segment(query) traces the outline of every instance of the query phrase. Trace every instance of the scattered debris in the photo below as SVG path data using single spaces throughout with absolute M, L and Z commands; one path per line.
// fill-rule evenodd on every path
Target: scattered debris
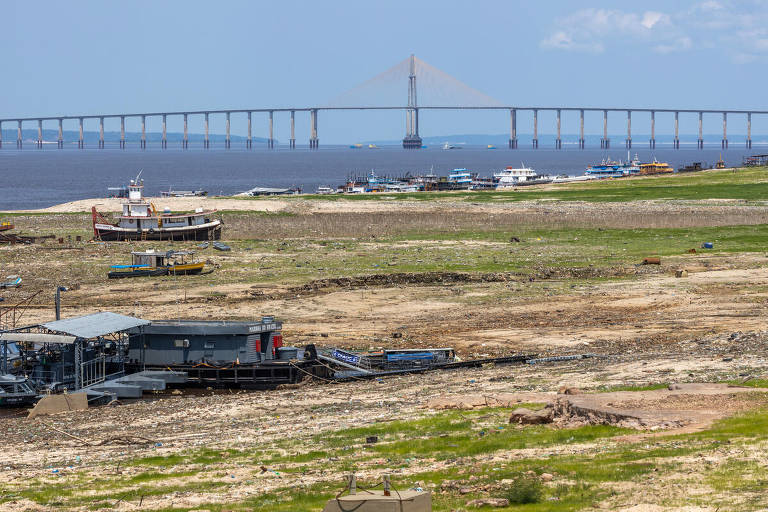
M 678 278 L 684 278 L 688 277 L 688 271 L 684 269 L 679 269 L 675 271 L 675 277 Z
M 645 265 L 660 265 L 660 258 L 658 257 L 647 257 L 643 259 L 642 264 Z
M 510 504 L 509 500 L 504 498 L 483 498 L 479 499 L 475 499 L 467 502 L 466 505 L 468 507 L 478 508 L 487 506 L 499 508 L 508 507 Z

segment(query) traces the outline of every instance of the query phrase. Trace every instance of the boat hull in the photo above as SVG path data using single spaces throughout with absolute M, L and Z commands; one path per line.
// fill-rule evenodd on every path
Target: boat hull
M 94 234 L 96 239 L 104 241 L 149 240 L 198 241 L 219 240 L 221 237 L 221 223 L 218 219 L 211 222 L 194 226 L 188 226 L 177 228 L 157 228 L 145 230 L 129 229 L 107 224 L 94 224 Z
M 163 276 L 168 274 L 168 270 L 164 268 L 162 269 L 143 269 L 128 271 L 112 271 L 108 273 L 108 279 L 116 279 L 137 277 L 158 276 Z

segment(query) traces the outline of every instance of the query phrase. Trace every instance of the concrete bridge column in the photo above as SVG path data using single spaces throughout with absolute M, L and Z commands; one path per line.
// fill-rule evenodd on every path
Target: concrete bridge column
M 532 146 L 534 149 L 538 148 L 538 110 L 534 108 L 533 113 L 533 133 Z
M 556 148 L 557 149 L 561 149 L 562 147 L 561 132 L 561 110 L 557 108 L 557 122 L 556 120 L 557 127 Z
M 269 111 L 269 131 L 268 148 L 273 149 L 274 147 L 274 113 L 273 111 Z
M 204 149 L 208 149 L 210 145 L 209 138 L 209 114 L 207 111 L 204 115 Z
M 78 148 L 83 149 L 84 149 L 84 136 L 83 121 L 83 117 L 79 118 L 79 133 Z
M 99 148 L 102 149 L 105 147 L 104 136 L 104 118 L 100 117 L 99 139 Z
M 63 149 L 64 145 L 63 136 L 63 119 L 59 118 L 58 121 L 58 135 L 57 146 L 59 149 Z
M 161 142 L 162 149 L 166 149 L 167 147 L 167 115 L 163 113 L 162 118 L 162 144 Z
M 679 112 L 675 112 L 674 125 L 674 130 L 675 132 L 673 145 L 675 149 L 679 149 L 680 147 L 679 134 Z
M 584 125 L 584 111 L 582 108 L 580 111 L 580 127 L 579 148 L 581 149 L 585 149 Z
M 310 149 L 316 149 L 319 147 L 319 143 L 317 131 L 317 109 L 310 110 L 311 137 L 310 140 Z
M 723 138 L 721 142 L 721 148 L 723 149 L 727 149 L 728 147 L 727 130 L 727 112 L 723 112 Z
M 698 126 L 698 149 L 703 149 L 704 145 L 703 134 L 703 113 L 699 111 Z
M 518 144 L 517 140 L 516 131 L 516 109 L 510 109 L 510 130 L 509 149 L 517 149 Z
M 183 135 L 182 148 L 184 149 L 188 149 L 188 141 L 189 143 L 188 134 L 188 114 L 186 113 L 184 114 L 183 115 Z
M 21 149 L 23 144 L 22 141 L 23 140 L 22 135 L 22 121 L 20 120 L 18 121 L 17 138 L 17 148 Z
M 140 145 L 141 149 L 146 149 L 146 116 L 142 114 L 141 119 L 141 138 Z
M 627 138 L 625 142 L 625 145 L 627 149 L 631 149 L 632 145 L 631 128 L 631 110 L 627 110 Z
M 751 132 L 751 113 L 747 113 L 747 135 L 746 146 L 747 150 L 752 148 Z M 1 146 L 1 140 L 0 142 L 0 148 Z
M 295 132 L 295 111 L 291 111 L 290 114 L 290 128 L 291 132 L 290 141 L 290 147 L 291 149 L 295 149 L 296 145 Z
M 121 115 L 120 120 L 120 127 L 121 131 L 120 142 L 120 147 L 121 149 L 125 149 L 125 117 Z
M 225 147 L 226 149 L 230 149 L 231 145 L 230 130 L 230 112 L 226 112 L 225 129 Z
M 608 149 L 610 146 L 610 142 L 608 136 L 608 110 L 603 111 L 604 116 L 603 123 L 603 137 L 601 141 L 601 149 Z
M 655 111 L 651 111 L 650 116 L 651 114 L 651 139 L 650 137 L 649 145 L 650 149 L 655 149 L 656 144 L 655 137 Z
M 2 149 L 2 121 L 0 121 L 0 149 Z
M 247 133 L 246 148 L 251 150 L 252 146 L 252 112 L 248 112 L 247 115 Z
M 37 143 L 37 147 L 38 149 L 42 149 L 43 145 L 42 122 L 39 118 L 38 123 L 38 130 Z

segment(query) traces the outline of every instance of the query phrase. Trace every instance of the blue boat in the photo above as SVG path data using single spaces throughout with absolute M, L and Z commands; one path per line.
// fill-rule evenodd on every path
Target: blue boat
M 605 159 L 599 164 L 588 166 L 585 172 L 585 175 L 598 178 L 619 178 L 634 175 L 640 173 L 640 164 L 637 154 L 633 160 L 629 160 L 629 153 L 627 162 L 606 160 Z

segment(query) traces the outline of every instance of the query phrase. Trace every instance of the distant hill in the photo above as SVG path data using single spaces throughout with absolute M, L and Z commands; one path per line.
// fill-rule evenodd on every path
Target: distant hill
M 17 129 L 2 129 L 2 139 L 5 144 L 15 144 L 17 137 Z M 38 134 L 37 129 L 22 129 L 22 139 L 26 145 L 37 140 Z M 99 131 L 84 131 L 84 140 L 87 145 L 97 144 L 99 140 Z M 104 141 L 110 143 L 118 143 L 120 139 L 120 131 L 104 131 Z M 58 138 L 58 130 L 43 129 L 43 138 L 44 142 L 56 142 Z M 65 130 L 63 136 L 65 143 L 77 142 L 79 138 L 79 131 Z M 146 141 L 153 144 L 162 142 L 162 132 L 146 132 Z M 138 144 L 141 139 L 141 132 L 126 132 L 125 137 L 127 142 L 131 144 Z M 183 139 L 183 133 L 175 132 L 167 132 L 166 140 L 170 143 L 180 143 Z M 188 133 L 188 140 L 192 143 L 203 143 L 205 134 L 196 133 Z M 208 139 L 213 143 L 225 142 L 225 134 L 211 133 Z M 229 139 L 233 142 L 245 142 L 246 136 L 231 135 Z M 257 143 L 267 143 L 267 138 L 253 137 L 252 140 Z

